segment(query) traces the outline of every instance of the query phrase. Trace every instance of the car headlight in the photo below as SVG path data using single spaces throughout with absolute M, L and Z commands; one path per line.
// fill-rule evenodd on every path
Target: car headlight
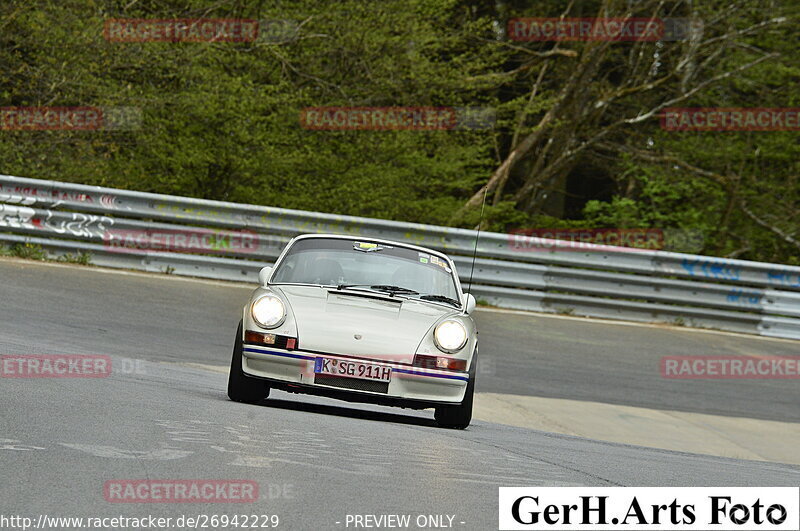
M 453 353 L 463 348 L 467 340 L 467 331 L 463 324 L 454 320 L 446 320 L 439 324 L 434 331 L 434 341 L 437 347 L 442 351 L 448 353 Z
M 256 322 L 261 326 L 265 328 L 274 328 L 280 325 L 284 321 L 286 314 L 285 306 L 279 297 L 272 295 L 265 295 L 255 301 L 252 305 L 251 313 Z

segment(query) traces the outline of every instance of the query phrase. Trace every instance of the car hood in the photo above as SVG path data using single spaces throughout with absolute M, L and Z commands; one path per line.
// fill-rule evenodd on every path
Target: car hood
M 434 324 L 445 316 L 459 314 L 457 310 L 421 301 L 401 299 L 389 300 L 353 295 L 353 291 L 346 293 L 313 286 L 273 286 L 288 302 L 297 326 L 299 348 L 303 350 L 412 363 L 418 345 Z

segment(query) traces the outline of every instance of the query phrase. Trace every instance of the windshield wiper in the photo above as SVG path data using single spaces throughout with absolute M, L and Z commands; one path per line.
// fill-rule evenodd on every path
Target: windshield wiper
M 398 293 L 399 294 L 419 294 L 415 290 L 398 286 L 388 285 L 379 285 L 357 284 L 341 284 L 337 286 L 337 290 L 341 290 L 354 287 L 367 287 L 376 291 L 383 291 L 392 294 Z
M 436 302 L 442 302 L 450 304 L 458 308 L 461 308 L 461 304 L 456 300 L 452 298 L 446 296 L 440 295 L 434 295 L 431 294 L 427 295 L 423 295 L 419 297 L 420 299 L 433 301 Z

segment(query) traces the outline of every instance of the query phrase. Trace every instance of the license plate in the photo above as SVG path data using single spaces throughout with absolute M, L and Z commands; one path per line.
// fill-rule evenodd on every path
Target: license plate
M 388 382 L 391 377 L 391 368 L 375 364 L 326 358 L 316 358 L 314 373 L 321 374 Z

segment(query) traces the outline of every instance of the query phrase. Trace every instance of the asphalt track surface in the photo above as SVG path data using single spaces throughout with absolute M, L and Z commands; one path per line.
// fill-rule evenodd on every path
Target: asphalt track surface
M 207 514 L 278 514 L 281 529 L 344 529 L 347 514 L 411 514 L 452 515 L 455 529 L 497 529 L 497 488 L 503 486 L 795 486 L 800 485 L 800 467 L 712 457 L 595 441 L 478 421 L 462 432 L 436 429 L 430 413 L 355 404 L 276 392 L 260 406 L 231 403 L 225 395 L 226 375 L 191 364 L 228 366 L 234 332 L 250 287 L 0 259 L 0 354 L 101 354 L 111 356 L 115 369 L 107 379 L 0 379 L 0 514 L 30 516 L 171 516 Z M 775 380 L 714 382 L 662 380 L 658 370 L 660 356 L 696 354 L 798 355 L 797 344 L 737 336 L 526 315 L 477 311 L 480 334 L 482 363 L 476 390 L 480 392 L 511 393 L 796 422 L 800 421 L 800 393 L 796 382 Z M 104 500 L 103 483 L 117 479 L 210 479 L 251 479 L 259 484 L 260 500 L 249 504 L 116 504 Z

